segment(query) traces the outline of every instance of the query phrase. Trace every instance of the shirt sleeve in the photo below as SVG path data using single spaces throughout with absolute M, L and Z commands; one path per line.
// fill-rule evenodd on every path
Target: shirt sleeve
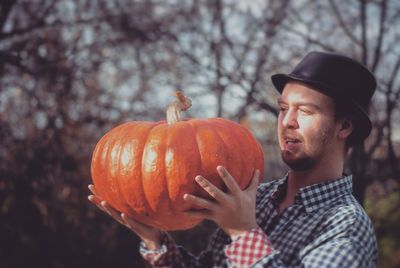
M 140 244 L 139 250 L 143 258 L 147 261 L 154 267 L 177 267 L 176 263 L 180 263 L 180 254 L 175 242 L 171 236 L 167 233 L 162 233 L 162 244 L 161 248 L 153 250 L 148 249 L 143 241 Z
M 177 246 L 173 238 L 167 233 L 163 233 L 162 238 L 162 245 L 160 249 L 152 250 L 148 250 L 143 240 L 140 244 L 139 250 L 143 258 L 150 263 L 152 267 L 175 267 L 192 267 L 196 268 L 197 267 L 202 268 L 209 267 L 212 262 L 211 252 L 210 248 L 202 252 L 197 256 L 193 255 L 184 248 L 180 246 Z
M 340 267 L 357 268 L 361 267 L 372 268 L 376 266 L 372 263 L 367 258 L 363 258 L 365 255 L 362 247 L 350 239 L 344 237 L 329 241 L 309 251 L 302 256 L 299 264 L 290 266 L 291 267 L 321 268 L 322 267 Z M 284 264 L 282 254 L 278 251 L 273 251 L 268 255 L 263 257 L 256 263 L 251 266 L 253 268 L 260 268 L 264 267 L 275 268 L 283 268 L 290 267 Z
M 250 267 L 261 259 L 271 254 L 273 250 L 272 244 L 261 228 L 258 227 L 247 232 L 235 240 L 230 244 L 226 246 L 224 250 L 230 264 L 234 267 Z
M 297 258 L 297 262 L 292 262 L 290 267 L 320 268 L 325 267 L 344 267 L 353 268 L 364 267 L 369 268 L 376 267 L 377 262 L 376 249 L 376 242 L 372 227 L 366 217 L 362 215 L 353 214 L 347 209 L 343 208 L 337 210 L 321 228 L 316 234 L 314 239 L 298 252 Z M 284 260 L 287 258 L 280 250 L 274 247 L 270 254 L 264 256 L 257 262 L 250 267 L 257 268 L 265 267 L 278 268 L 289 267 Z
M 305 249 L 300 255 L 299 263 L 291 266 L 290 267 L 305 267 L 310 268 L 333 267 L 367 267 L 375 267 L 375 263 L 366 258 L 368 254 L 363 246 L 351 239 L 351 237 L 339 236 L 321 243 Z M 247 267 L 260 268 L 264 267 L 279 268 L 289 267 L 284 263 L 282 253 L 274 248 L 270 240 L 265 234 L 261 228 L 256 228 L 246 233 L 225 247 L 225 251 L 230 267 Z
M 305 267 L 346 267 L 353 268 L 362 267 L 371 268 L 376 266 L 367 259 L 368 255 L 363 246 L 353 241 L 348 237 L 340 237 L 321 245 L 307 253 L 301 260 Z

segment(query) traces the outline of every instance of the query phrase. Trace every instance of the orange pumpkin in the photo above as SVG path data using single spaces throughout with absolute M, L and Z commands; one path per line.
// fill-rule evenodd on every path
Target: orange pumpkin
M 167 110 L 167 121 L 153 122 L 142 122 L 136 121 L 125 123 L 113 129 L 104 135 L 97 144 L 92 157 L 91 174 L 97 194 L 117 210 L 126 213 L 141 222 L 163 230 L 181 230 L 190 228 L 198 224 L 199 220 L 185 216 L 183 212 L 193 208 L 183 200 L 183 194 L 188 193 L 208 198 L 212 198 L 194 181 L 195 175 L 202 175 L 225 192 L 226 188 L 216 171 L 218 164 L 226 167 L 242 189 L 246 188 L 249 184 L 255 169 L 259 169 L 263 176 L 263 153 L 260 145 L 249 131 L 239 124 L 222 118 L 180 120 L 180 111 L 188 109 L 191 105 L 190 100 L 178 91 L 177 96 L 179 100 L 172 103 Z

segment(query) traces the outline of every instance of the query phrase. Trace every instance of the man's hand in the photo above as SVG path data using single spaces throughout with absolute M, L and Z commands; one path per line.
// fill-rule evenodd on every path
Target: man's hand
M 146 244 L 147 248 L 151 250 L 153 249 L 157 249 L 161 247 L 161 232 L 154 228 L 143 224 L 136 221 L 124 213 L 120 213 L 112 207 L 105 201 L 100 199 L 96 193 L 94 187 L 91 183 L 88 187 L 90 191 L 94 194 L 88 196 L 89 201 L 96 205 L 99 209 L 108 214 L 117 221 L 125 226 L 131 230 L 139 236 Z
M 212 220 L 233 239 L 241 234 L 258 226 L 256 222 L 256 194 L 259 181 L 259 170 L 255 171 L 251 182 L 247 189 L 242 191 L 236 182 L 223 166 L 218 166 L 217 171 L 223 180 L 229 191 L 225 193 L 201 176 L 197 176 L 195 179 L 200 186 L 212 196 L 215 200 L 210 200 L 187 194 L 184 195 L 184 199 L 194 205 L 204 208 L 204 210 L 198 211 L 188 211 L 186 215 Z

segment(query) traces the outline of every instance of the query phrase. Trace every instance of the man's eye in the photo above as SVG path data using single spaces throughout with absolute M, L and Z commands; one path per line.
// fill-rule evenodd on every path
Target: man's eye
M 300 109 L 300 112 L 307 115 L 312 114 L 312 111 L 305 109 Z
M 282 112 L 287 111 L 287 108 L 285 107 L 281 107 L 278 109 Z

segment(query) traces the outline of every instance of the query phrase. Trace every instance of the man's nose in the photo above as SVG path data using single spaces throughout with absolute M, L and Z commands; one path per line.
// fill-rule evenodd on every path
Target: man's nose
M 297 129 L 299 127 L 297 119 L 297 112 L 293 109 L 289 109 L 285 115 L 284 116 L 282 122 L 282 126 L 285 128 L 293 129 Z

